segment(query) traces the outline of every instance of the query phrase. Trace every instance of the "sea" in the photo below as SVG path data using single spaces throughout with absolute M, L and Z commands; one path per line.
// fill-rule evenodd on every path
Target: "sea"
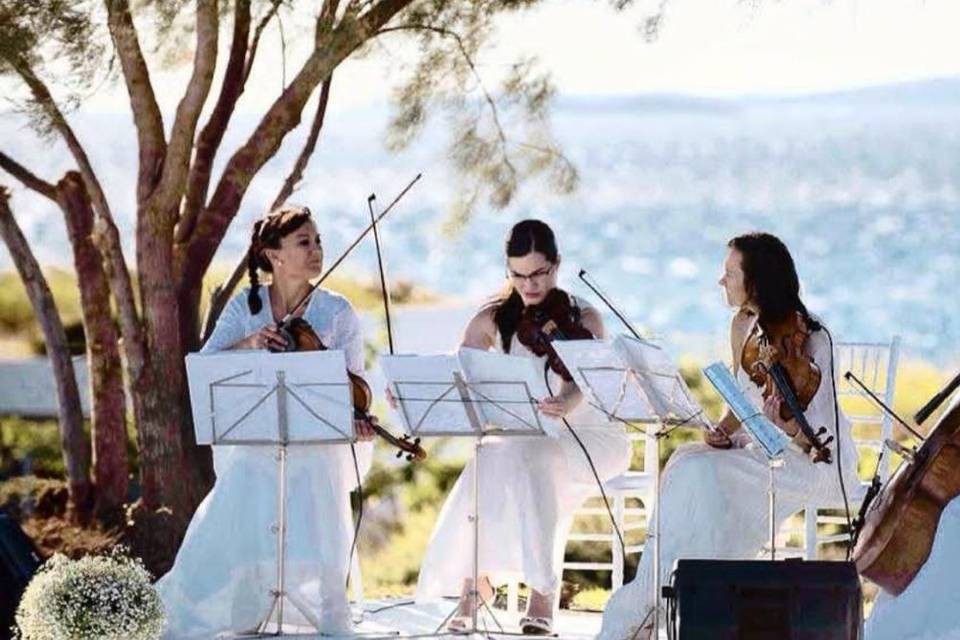
M 546 179 L 524 182 L 512 202 L 502 210 L 492 206 L 482 192 L 466 222 L 451 230 L 452 203 L 473 193 L 476 184 L 459 178 L 450 167 L 452 116 L 437 106 L 417 141 L 400 153 L 386 150 L 384 140 L 390 109 L 388 104 L 354 110 L 336 107 L 336 94 L 315 155 L 291 201 L 308 205 L 317 219 L 329 261 L 339 254 L 368 223 L 367 195 L 375 194 L 377 208 L 383 208 L 417 172 L 424 176 L 380 225 L 389 280 L 408 280 L 462 305 L 475 305 L 504 285 L 503 240 L 513 222 L 528 217 L 542 218 L 555 228 L 562 256 L 560 286 L 601 305 L 576 275 L 583 268 L 634 324 L 678 352 L 707 357 L 722 356 L 730 314 L 717 283 L 729 238 L 750 230 L 765 230 L 781 237 L 793 253 L 808 307 L 822 318 L 839 340 L 886 341 L 899 335 L 904 353 L 946 367 L 960 364 L 960 79 L 944 79 L 807 96 L 755 96 L 722 99 L 680 95 L 558 96 L 550 112 L 551 132 L 579 173 L 579 186 L 573 194 L 557 193 Z M 127 239 L 133 235 L 134 133 L 128 112 L 112 113 L 74 114 L 75 125 L 88 146 Z M 257 178 L 217 255 L 218 264 L 233 265 L 245 251 L 251 222 L 268 207 L 300 148 L 305 131 L 297 131 Z M 43 263 L 70 265 L 62 220 L 55 209 L 15 188 L 13 208 Z M 58 146 L 39 144 L 14 113 L 0 114 L 0 133 L 9 152 L 51 179 L 68 167 Z M 377 265 L 372 239 L 366 240 L 342 264 L 347 273 L 373 277 Z M 240 114 L 223 148 L 234 149 L 256 124 L 252 115 Z M 525 139 L 522 125 L 506 119 L 509 150 Z M 10 256 L 0 248 L 0 269 L 11 269 Z M 611 313 L 608 325 L 621 331 Z

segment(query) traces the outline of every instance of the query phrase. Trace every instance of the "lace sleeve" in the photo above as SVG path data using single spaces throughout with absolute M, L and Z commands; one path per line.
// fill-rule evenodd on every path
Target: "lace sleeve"
M 345 353 L 347 368 L 355 374 L 363 375 L 365 368 L 363 337 L 359 317 L 353 308 L 348 302 L 344 301 L 344 307 L 336 316 L 334 327 L 335 338 L 333 342 L 332 348 L 342 349 Z
M 250 313 L 246 303 L 246 293 L 240 293 L 231 299 L 218 319 L 211 335 L 199 352 L 204 353 L 211 353 L 225 350 L 246 336 L 245 325 Z

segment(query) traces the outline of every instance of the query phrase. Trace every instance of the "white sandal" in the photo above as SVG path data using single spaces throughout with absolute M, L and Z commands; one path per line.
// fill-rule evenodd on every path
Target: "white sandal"
M 549 635 L 553 635 L 552 622 L 552 618 L 528 616 L 523 616 L 519 622 L 521 632 L 525 635 L 538 635 L 542 636 Z

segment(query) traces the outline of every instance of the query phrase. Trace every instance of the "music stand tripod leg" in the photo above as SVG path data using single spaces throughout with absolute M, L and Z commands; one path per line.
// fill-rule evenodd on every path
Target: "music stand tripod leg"
M 283 636 L 284 604 L 285 599 L 289 599 L 291 605 L 301 613 L 317 632 L 321 632 L 319 622 L 307 607 L 286 593 L 286 553 L 287 513 L 286 508 L 287 486 L 287 469 L 289 432 L 287 416 L 287 390 L 284 371 L 277 371 L 278 426 L 279 430 L 278 465 L 278 520 L 275 530 L 277 537 L 277 585 L 272 594 L 273 600 L 266 616 L 257 627 L 258 635 Z M 277 614 L 276 623 L 276 632 L 269 634 L 266 631 L 275 610 Z
M 773 562 L 776 558 L 776 535 L 777 531 L 775 505 L 776 507 L 775 470 L 784 465 L 784 460 L 779 457 L 768 458 L 769 479 L 768 482 L 768 519 L 770 534 L 770 558 Z

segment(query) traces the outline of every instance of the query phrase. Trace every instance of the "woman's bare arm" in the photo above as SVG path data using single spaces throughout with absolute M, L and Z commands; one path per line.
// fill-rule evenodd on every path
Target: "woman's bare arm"
M 493 347 L 496 337 L 496 327 L 493 317 L 493 309 L 488 307 L 480 310 L 470 321 L 464 331 L 460 347 L 466 347 L 486 350 Z

